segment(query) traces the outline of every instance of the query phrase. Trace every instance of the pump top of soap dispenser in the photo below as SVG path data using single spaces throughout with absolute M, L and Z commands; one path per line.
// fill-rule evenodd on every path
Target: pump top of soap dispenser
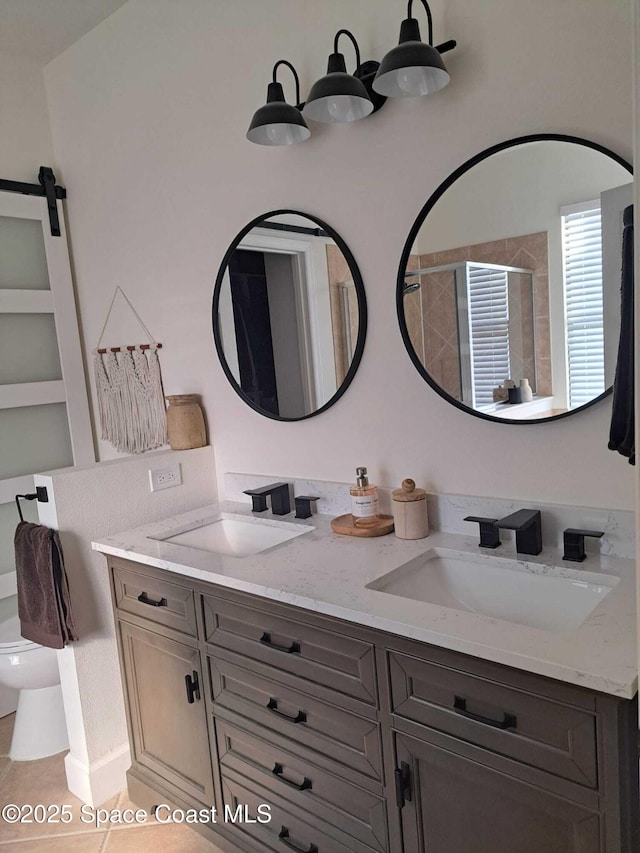
M 357 483 L 357 487 L 365 487 L 369 485 L 366 467 L 356 467 Z

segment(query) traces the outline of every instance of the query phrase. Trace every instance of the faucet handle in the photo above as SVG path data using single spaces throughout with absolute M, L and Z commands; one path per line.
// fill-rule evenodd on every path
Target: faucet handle
M 573 528 L 569 528 L 564 531 L 563 538 L 564 548 L 563 559 L 568 561 L 581 562 L 585 560 L 586 556 L 584 542 L 585 537 L 601 538 L 605 532 Z
M 310 496 L 303 495 L 295 497 L 295 518 L 304 519 L 308 518 L 312 515 L 311 504 L 319 500 L 319 497 L 315 496 Z
M 473 516 L 466 516 L 463 521 L 475 522 L 479 524 L 480 538 L 479 547 L 489 548 L 494 549 L 501 545 L 501 541 L 499 537 L 499 529 L 495 525 L 498 519 Z
M 242 493 L 250 496 L 252 500 L 252 512 L 257 513 L 263 512 L 267 510 L 267 495 L 263 490 L 254 490 L 246 490 Z

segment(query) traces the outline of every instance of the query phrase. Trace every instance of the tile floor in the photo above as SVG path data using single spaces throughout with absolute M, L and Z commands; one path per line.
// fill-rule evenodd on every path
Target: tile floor
M 151 818 L 142 826 L 113 826 L 107 829 L 99 829 L 80 821 L 81 802 L 67 790 L 63 763 L 64 753 L 33 762 L 13 762 L 7 757 L 13 726 L 13 714 L 0 719 L 0 806 L 10 803 L 20 804 L 71 805 L 74 820 L 65 824 L 7 824 L 0 819 L 0 853 L 157 853 L 221 853 L 219 849 L 185 826 L 177 824 L 158 824 Z M 103 806 L 108 809 L 132 807 L 124 791 Z

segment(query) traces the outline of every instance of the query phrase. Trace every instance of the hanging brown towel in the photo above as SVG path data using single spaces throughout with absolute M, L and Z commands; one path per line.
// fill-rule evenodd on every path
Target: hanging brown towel
M 634 392 L 634 245 L 633 205 L 624 209 L 623 220 L 622 272 L 621 301 L 621 323 L 616 372 L 613 390 L 613 407 L 608 448 L 628 458 L 631 464 L 635 464 L 635 436 L 634 421 L 635 417 Z
M 27 522 L 19 522 L 14 536 L 18 598 L 18 611 L 21 627 L 21 634 L 24 638 L 41 645 L 57 649 L 63 648 L 68 641 L 78 639 L 73 620 L 67 579 L 58 532 L 44 526 Z

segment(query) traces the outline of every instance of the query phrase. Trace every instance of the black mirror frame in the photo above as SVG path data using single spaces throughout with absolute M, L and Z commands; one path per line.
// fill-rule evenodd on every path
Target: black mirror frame
M 309 419 L 324 412 L 336 403 L 345 392 L 352 381 L 359 366 L 363 353 L 367 328 L 367 309 L 365 292 L 361 273 L 353 255 L 344 240 L 327 224 L 315 216 L 295 210 L 287 209 L 277 209 L 258 216 L 249 223 L 238 233 L 225 253 L 217 275 L 214 290 L 212 310 L 212 323 L 215 346 L 223 371 L 234 390 L 245 403 L 261 415 L 277 421 L 288 422 L 295 422 Z M 357 298 L 359 323 L 357 340 L 352 361 L 342 383 L 333 396 L 319 408 L 310 413 L 298 418 L 283 417 L 269 413 L 254 404 L 246 395 L 232 374 L 225 356 L 218 321 L 220 293 L 225 273 L 232 255 L 242 240 L 252 229 L 272 217 L 286 214 L 304 217 L 314 223 L 331 237 L 343 254 L 352 274 Z
M 404 316 L 403 289 L 408 260 L 416 238 L 428 215 L 439 200 L 452 184 L 476 165 L 496 153 L 527 143 L 541 141 L 561 141 L 581 145 L 606 155 L 622 166 L 633 176 L 633 168 L 624 158 L 602 145 L 582 138 L 569 135 L 550 133 L 544 133 L 518 137 L 489 147 L 468 160 L 449 175 L 430 197 L 419 213 L 412 227 L 402 253 L 397 280 L 396 304 L 399 327 L 405 347 L 414 365 L 424 380 L 445 400 L 466 413 L 487 421 L 519 426 L 550 422 L 562 419 L 587 409 L 612 394 L 613 387 L 609 387 L 601 394 L 582 406 L 551 417 L 521 420 L 502 418 L 476 411 L 450 395 L 440 387 L 425 369 L 412 344 Z

